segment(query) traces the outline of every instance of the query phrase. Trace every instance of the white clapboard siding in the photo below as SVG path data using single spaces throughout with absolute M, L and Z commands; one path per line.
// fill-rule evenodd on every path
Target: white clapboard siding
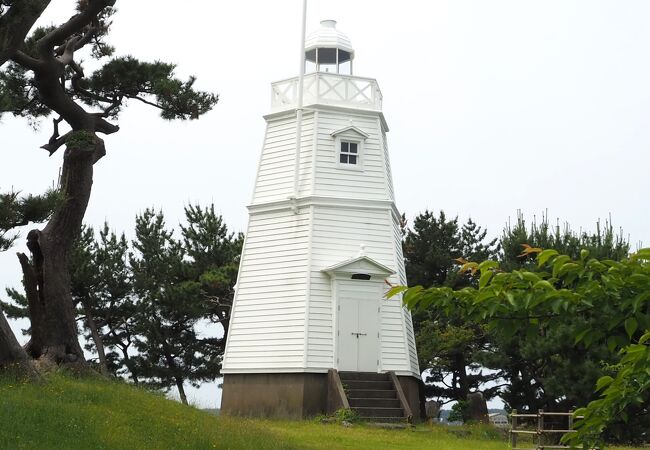
M 295 114 L 289 114 L 279 118 L 275 117 L 267 118 L 267 130 L 258 169 L 253 198 L 253 204 L 276 201 L 285 200 L 294 193 L 296 126 Z M 301 161 L 300 172 L 304 174 L 305 179 L 309 178 L 313 145 L 313 113 L 305 113 L 303 117 L 301 136 Z
M 330 278 L 321 272 L 322 269 L 355 257 L 358 253 L 360 243 L 364 245 L 365 254 L 381 264 L 391 267 L 401 258 L 401 242 L 395 242 L 394 231 L 397 225 L 389 208 L 375 210 L 317 206 L 313 216 L 311 254 L 312 261 L 310 303 L 309 309 L 308 366 L 317 367 L 327 364 L 334 365 L 335 328 Z M 408 327 L 405 321 L 411 317 L 402 307 L 399 299 L 383 299 L 381 306 L 381 336 L 380 345 L 382 369 L 417 373 L 417 358 L 414 364 L 407 352 L 409 344 L 405 337 Z M 397 275 L 391 278 L 392 283 L 404 283 L 403 259 Z
M 314 191 L 316 195 L 349 198 L 361 198 L 375 200 L 381 200 L 390 199 L 385 172 L 385 162 L 383 145 L 381 141 L 381 135 L 380 122 L 376 115 L 350 115 L 332 111 L 319 111 L 317 129 L 318 148 L 316 158 Z M 354 126 L 369 136 L 363 143 L 363 153 L 361 157 L 363 170 L 352 170 L 338 167 L 338 157 L 339 149 L 335 148 L 335 140 L 332 133 L 350 126 Z
M 388 149 L 386 133 L 382 130 L 381 134 L 382 140 L 381 138 L 384 155 L 385 161 L 386 178 L 388 193 L 391 200 L 395 201 L 395 197 L 394 192 L 392 176 L 390 161 Z
M 393 221 L 393 231 L 396 253 L 396 267 L 397 271 L 395 283 L 406 286 L 407 282 L 403 255 L 402 242 L 402 233 L 400 223 L 400 218 L 392 212 L 390 214 Z M 404 307 L 402 307 L 402 312 L 405 329 L 405 335 L 410 367 L 416 373 L 420 373 L 413 327 L 411 313 Z M 401 295 L 398 299 L 396 296 L 395 300 L 401 302 Z
M 331 105 L 316 102 L 304 108 L 298 164 L 296 168 L 296 109 L 285 108 L 265 117 L 267 124 L 250 211 L 249 226 L 244 245 L 223 365 L 223 373 L 296 371 L 323 372 L 337 367 L 336 310 L 337 302 L 332 288 L 333 282 L 353 288 L 362 286 L 349 281 L 333 281 L 332 273 L 326 270 L 356 258 L 361 254 L 385 268 L 381 273 L 396 272 L 387 279 L 391 284 L 406 284 L 401 244 L 401 231 L 395 201 L 386 135 L 387 126 L 379 109 L 365 109 L 354 103 Z M 397 297 L 380 301 L 379 370 L 419 376 L 419 372 L 411 316 Z M 337 139 L 361 140 L 361 164 L 353 169 L 339 165 Z
M 262 367 L 279 369 L 287 367 L 302 367 L 304 358 L 304 327 L 307 267 L 308 258 L 307 249 L 309 217 L 307 209 L 296 214 L 289 210 L 251 214 L 242 258 L 224 362 L 224 369 L 231 370 L 258 369 Z

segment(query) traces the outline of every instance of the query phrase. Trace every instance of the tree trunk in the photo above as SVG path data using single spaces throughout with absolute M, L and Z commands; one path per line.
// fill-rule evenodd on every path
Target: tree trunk
M 168 366 L 174 373 L 179 373 L 177 366 L 169 350 L 167 342 L 163 338 L 162 343 L 165 358 Z M 187 405 L 188 404 L 186 395 L 184 390 L 183 383 L 183 378 L 177 375 L 172 377 L 176 383 L 180 398 L 183 404 Z M 160 331 L 161 324 L 158 320 L 157 326 L 157 330 Z
M 27 244 L 32 256 L 30 261 L 23 253 L 18 256 L 22 267 L 32 329 L 32 337 L 27 346 L 28 353 L 34 358 L 44 358 L 56 364 L 71 364 L 84 366 L 86 362 L 79 342 L 68 269 L 68 261 L 74 242 L 80 231 L 83 218 L 87 207 L 92 185 L 93 164 L 105 154 L 103 141 L 89 132 L 74 133 L 68 141 L 64 157 L 61 182 L 62 200 L 44 230 L 31 230 L 27 237 Z
M 115 345 L 119 348 L 123 355 L 124 364 L 131 374 L 131 378 L 136 386 L 139 384 L 139 378 L 135 372 L 135 368 L 130 358 L 128 353 L 128 349 L 131 344 L 130 334 L 126 334 L 126 338 L 127 344 L 124 344 L 121 340 L 121 336 L 120 338 L 112 327 L 109 332 L 115 338 L 117 342 Z M 126 320 L 123 321 L 126 323 Z
M 0 19 L 0 66 L 4 64 L 22 45 L 27 34 L 37 20 L 49 4 L 51 0 L 23 0 L 14 3 L 4 15 Z
M 184 405 L 188 405 L 187 397 L 186 396 L 183 385 L 183 381 L 180 377 L 176 377 L 176 384 L 179 394 L 181 400 Z
M 86 302 L 81 301 L 86 317 L 86 321 L 98 354 L 100 371 L 104 375 L 108 376 L 109 374 L 107 360 L 106 360 L 104 344 L 102 336 L 96 324 L 90 307 Z
M 481 392 L 476 392 L 468 394 L 467 399 L 468 403 L 467 412 L 467 417 L 466 421 L 471 421 L 479 423 L 488 424 L 489 422 L 489 417 L 486 400 Z
M 0 368 L 5 372 L 11 373 L 21 378 L 34 379 L 40 378 L 33 362 L 18 342 L 5 317 L 3 312 L 0 310 Z
M 454 370 L 457 375 L 458 385 L 458 400 L 469 400 L 468 396 L 470 393 L 470 387 L 467 373 L 466 360 L 465 355 L 461 353 L 454 354 Z M 467 422 L 470 418 L 468 413 L 469 411 L 467 409 L 463 411 L 463 421 Z
M 458 397 L 461 399 L 466 399 L 470 391 L 470 389 L 467 372 L 466 361 L 464 354 L 458 353 L 454 355 L 454 369 L 457 374 L 458 378 L 458 387 L 460 396 Z

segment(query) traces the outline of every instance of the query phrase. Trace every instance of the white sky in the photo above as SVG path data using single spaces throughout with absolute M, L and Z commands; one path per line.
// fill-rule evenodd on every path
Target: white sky
M 646 205 L 650 192 L 650 26 L 650 2 L 643 0 L 544 0 L 428 0 L 310 0 L 307 30 L 316 28 L 321 19 L 336 19 L 355 47 L 355 75 L 377 78 L 384 97 L 384 113 L 391 130 L 388 136 L 398 207 L 410 218 L 427 208 L 472 218 L 496 236 L 520 208 L 529 219 L 548 209 L 549 217 L 568 221 L 574 229 L 593 229 L 596 220 L 611 214 L 615 225 L 622 227 L 633 243 L 650 243 L 650 213 Z M 111 40 L 119 54 L 176 62 L 179 76 L 197 75 L 199 88 L 219 93 L 221 99 L 215 110 L 195 123 L 164 122 L 155 111 L 135 103 L 121 116 L 121 131 L 105 138 L 108 155 L 96 165 L 94 188 L 86 220 L 97 227 L 106 219 L 114 229 L 132 234 L 135 214 L 150 206 L 163 209 L 169 225 L 177 225 L 187 202 L 214 203 L 232 228 L 244 231 L 265 124 L 262 116 L 270 110 L 270 82 L 298 75 L 301 0 L 226 2 L 141 0 L 118 2 Z M 40 148 L 51 134 L 48 122 L 36 134 L 23 122 L 6 117 L 0 125 L 0 190 L 16 189 L 37 193 L 52 185 L 57 176 L 62 151 L 51 158 Z M 0 287 L 20 285 L 20 273 L 13 250 L 0 255 Z M 213 384 L 188 394 L 201 407 L 216 407 L 221 400 Z M 74 0 L 53 0 L 46 19 L 58 23 L 71 15 Z

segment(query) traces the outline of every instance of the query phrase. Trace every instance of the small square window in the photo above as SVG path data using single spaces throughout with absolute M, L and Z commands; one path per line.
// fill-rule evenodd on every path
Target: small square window
M 341 164 L 357 165 L 358 161 L 358 145 L 357 143 L 341 141 L 340 154 L 340 158 L 339 160 Z

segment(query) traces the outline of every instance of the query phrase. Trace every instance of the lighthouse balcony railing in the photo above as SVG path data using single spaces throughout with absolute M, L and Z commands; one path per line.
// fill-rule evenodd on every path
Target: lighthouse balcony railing
M 370 110 L 381 111 L 382 105 L 382 94 L 375 79 L 322 72 L 318 72 L 305 75 L 303 89 L 303 105 L 320 104 Z M 298 93 L 299 77 L 288 79 L 272 83 L 272 111 L 280 111 L 298 107 Z

